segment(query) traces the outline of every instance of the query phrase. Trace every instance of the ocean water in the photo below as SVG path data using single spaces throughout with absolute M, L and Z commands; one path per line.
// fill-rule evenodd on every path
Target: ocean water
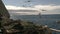
M 44 25 L 48 25 L 49 28 L 59 29 L 60 31 L 60 23 L 57 23 L 57 21 L 60 21 L 60 14 L 52 14 L 50 15 L 13 15 L 12 14 L 11 19 L 20 19 L 26 21 L 30 21 L 36 23 L 34 24 Z M 53 30 L 53 34 L 60 34 L 59 32 L 54 32 Z

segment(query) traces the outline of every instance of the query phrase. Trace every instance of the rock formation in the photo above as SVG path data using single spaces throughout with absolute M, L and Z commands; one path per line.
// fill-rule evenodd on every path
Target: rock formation
M 0 21 L 1 25 L 5 23 L 7 23 L 7 22 L 10 17 L 9 13 L 8 12 L 3 3 L 2 0 L 0 0 Z
M 0 14 L 8 18 L 11 16 L 9 14 L 3 3 L 2 0 L 0 0 Z
M 3 33 L 6 33 L 4 26 L 5 23 L 8 23 L 10 16 L 8 12 L 3 3 L 2 0 L 0 0 L 0 31 L 2 32 L 3 30 Z

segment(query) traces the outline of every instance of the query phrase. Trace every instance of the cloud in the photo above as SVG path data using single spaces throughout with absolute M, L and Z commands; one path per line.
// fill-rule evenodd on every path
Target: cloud
M 39 9 L 50 10 L 60 9 L 60 6 L 56 6 L 48 5 L 37 5 L 33 7 L 37 8 L 35 9 Z
M 19 6 L 5 5 L 8 10 L 20 10 L 23 9 L 23 10 L 36 10 L 39 11 L 38 13 L 36 13 L 37 15 L 39 12 L 41 12 L 41 14 L 60 14 L 60 5 L 57 6 L 56 5 L 36 5 L 32 7 L 18 7 Z M 27 13 L 27 14 L 31 14 L 31 13 Z M 35 14 L 35 13 L 32 13 L 32 14 Z M 43 10 L 43 11 L 42 10 Z M 25 13 L 26 14 L 26 13 Z
M 5 5 L 5 7 L 9 10 L 16 10 L 27 9 L 28 10 L 29 9 L 34 10 L 36 8 L 25 7 L 21 7 L 9 5 Z
M 31 7 L 21 7 L 9 5 L 5 5 L 8 10 L 16 10 L 25 9 L 29 10 L 27 9 L 32 9 L 30 10 L 34 9 L 37 10 L 35 9 L 40 10 L 40 9 L 49 10 L 60 9 L 60 6 L 56 6 L 48 5 L 38 5 Z

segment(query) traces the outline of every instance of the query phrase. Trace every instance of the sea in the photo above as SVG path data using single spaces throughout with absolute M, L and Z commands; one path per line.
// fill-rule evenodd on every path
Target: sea
M 52 28 L 60 30 L 60 23 L 56 23 L 59 21 L 60 21 L 60 14 L 50 14 L 48 15 L 13 15 L 12 14 L 11 19 L 17 20 L 16 19 L 24 20 L 22 21 L 27 21 L 34 22 L 34 24 L 43 25 L 48 25 L 49 28 Z M 53 31 L 53 34 L 60 34 L 60 32 L 57 32 Z

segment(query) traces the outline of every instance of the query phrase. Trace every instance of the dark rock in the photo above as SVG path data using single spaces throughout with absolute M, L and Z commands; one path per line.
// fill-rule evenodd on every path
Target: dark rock
M 2 0 L 0 0 L 0 13 L 1 15 L 6 17 L 9 18 L 10 16 L 8 12 L 3 3 Z

